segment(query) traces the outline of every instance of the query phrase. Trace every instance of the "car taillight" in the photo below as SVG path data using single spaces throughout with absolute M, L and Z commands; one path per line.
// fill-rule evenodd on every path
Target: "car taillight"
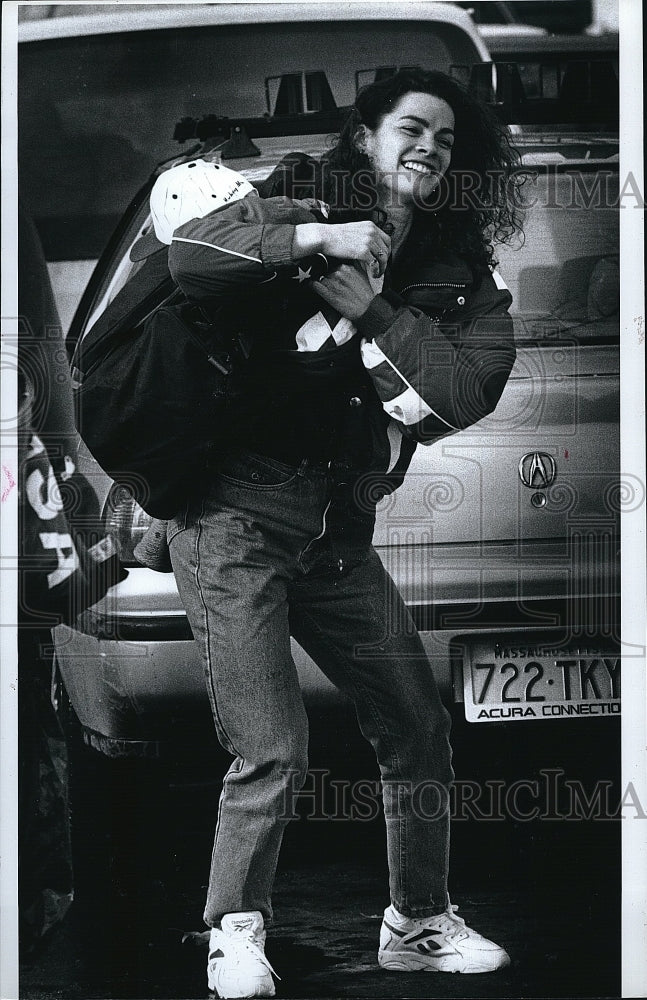
M 140 565 L 134 555 L 134 549 L 143 537 L 152 521 L 152 517 L 144 511 L 134 499 L 126 487 L 114 485 L 107 498 L 103 513 L 103 518 L 106 531 L 112 533 L 119 544 L 121 559 L 126 566 L 130 565 L 135 566 Z

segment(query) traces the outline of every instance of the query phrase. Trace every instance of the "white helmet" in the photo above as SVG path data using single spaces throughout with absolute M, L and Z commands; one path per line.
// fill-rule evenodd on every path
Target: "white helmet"
M 202 217 L 232 202 L 243 198 L 256 190 L 244 176 L 218 163 L 209 162 L 202 159 L 195 159 L 164 171 L 156 180 L 150 195 L 150 206 L 154 231 L 142 236 L 132 247 L 130 255 L 132 260 L 140 260 L 160 249 L 162 245 L 170 245 L 174 231 L 189 220 Z

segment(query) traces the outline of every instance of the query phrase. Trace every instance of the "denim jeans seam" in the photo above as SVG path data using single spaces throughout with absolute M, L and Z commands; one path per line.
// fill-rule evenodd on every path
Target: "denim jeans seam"
M 169 520 L 167 526 L 167 544 L 169 547 L 174 539 L 181 533 L 186 530 L 188 518 L 189 500 L 180 509 L 179 513 Z
M 284 482 L 272 484 L 263 484 L 253 483 L 230 476 L 224 473 L 220 472 L 219 477 L 235 487 L 242 489 L 246 489 L 260 494 L 273 492 L 271 491 L 281 492 L 293 485 L 298 476 L 298 471 Z
M 249 470 L 249 465 L 259 467 L 275 474 L 288 476 L 277 483 L 257 483 L 220 470 L 217 475 L 227 482 L 240 488 L 249 489 L 255 492 L 264 493 L 274 490 L 281 491 L 294 484 L 301 471 L 300 467 L 291 466 L 267 456 L 259 455 L 253 452 L 244 451 L 237 456 L 239 468 L 243 464 L 245 471 Z M 234 465 L 234 472 L 237 471 Z
M 226 740 L 228 750 L 236 756 L 241 757 L 229 735 L 223 723 L 218 710 L 216 694 L 213 680 L 212 659 L 210 637 L 209 613 L 200 578 L 201 561 L 200 556 L 200 542 L 202 534 L 202 527 L 205 510 L 205 500 L 203 500 L 196 523 L 196 530 L 194 550 L 195 562 L 195 573 L 196 587 L 199 594 L 204 615 L 205 631 L 205 649 L 207 665 L 207 684 L 210 695 L 210 700 L 215 722 Z
M 299 474 L 302 466 L 303 462 L 298 466 L 287 463 L 268 455 L 264 455 L 248 450 L 236 454 L 238 458 L 244 460 L 250 460 L 259 464 L 273 471 L 284 471 L 290 473 L 290 479 L 294 475 Z
M 399 834 L 399 865 L 400 885 L 401 895 L 404 902 L 408 899 L 408 880 L 407 849 L 408 833 L 406 819 L 406 813 L 402 808 L 399 800 L 400 796 L 400 789 L 398 789 L 398 812 Z

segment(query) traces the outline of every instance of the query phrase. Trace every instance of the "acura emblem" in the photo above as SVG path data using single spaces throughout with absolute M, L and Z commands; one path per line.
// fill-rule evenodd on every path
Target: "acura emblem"
M 545 489 L 553 483 L 556 477 L 556 465 L 553 457 L 545 453 L 533 452 L 523 456 L 519 463 L 519 475 L 522 482 L 526 487 L 534 489 Z

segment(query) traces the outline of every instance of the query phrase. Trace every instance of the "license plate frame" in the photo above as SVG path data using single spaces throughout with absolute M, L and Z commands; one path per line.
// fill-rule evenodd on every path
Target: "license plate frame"
M 494 636 L 463 640 L 463 688 L 465 719 L 471 723 L 531 721 L 619 716 L 621 712 L 620 670 L 621 658 L 617 646 L 610 642 L 588 643 L 571 642 L 558 648 L 548 640 L 541 641 L 520 637 L 515 641 Z

